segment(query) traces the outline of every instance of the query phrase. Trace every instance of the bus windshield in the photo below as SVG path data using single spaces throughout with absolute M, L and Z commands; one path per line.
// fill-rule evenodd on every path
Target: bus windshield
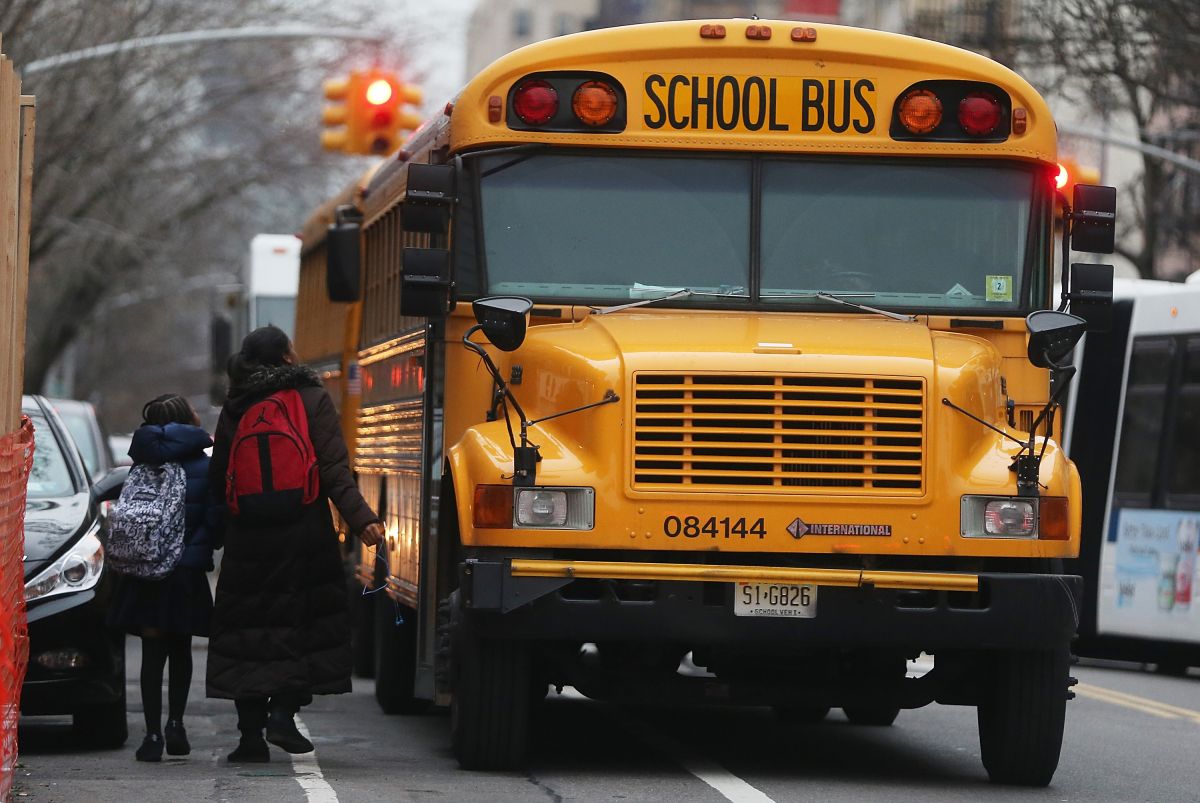
M 834 293 L 875 305 L 934 311 L 1018 312 L 1027 306 L 1027 276 L 1035 260 L 1045 260 L 1043 233 L 1032 226 L 1038 173 L 1028 166 L 868 160 L 822 160 L 593 155 L 506 155 L 482 156 L 479 168 L 486 279 L 480 288 L 491 294 L 519 294 L 546 300 L 623 301 L 661 297 L 684 288 L 694 292 L 666 300 L 666 305 L 780 307 L 802 305 L 844 311 L 838 306 L 813 301 L 817 293 Z

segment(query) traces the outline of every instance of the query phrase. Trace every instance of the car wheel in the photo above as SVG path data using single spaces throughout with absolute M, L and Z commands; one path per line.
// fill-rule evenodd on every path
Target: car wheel
M 891 726 L 901 710 L 897 707 L 863 706 L 851 706 L 842 708 L 849 722 L 857 725 L 878 726 Z
M 978 708 L 979 736 L 983 763 L 993 783 L 1044 787 L 1050 783 L 1058 764 L 1063 734 L 1068 687 L 1069 654 L 1065 648 L 1058 650 L 1001 653 L 995 656 Z
M 97 748 L 118 748 L 125 744 L 128 734 L 125 699 L 123 694 L 119 701 L 80 709 L 73 713 L 73 729 L 77 739 L 87 746 Z
M 531 708 L 531 657 L 527 646 L 519 642 L 481 639 L 460 618 L 453 630 L 453 694 L 451 708 L 451 730 L 453 751 L 461 767 L 468 770 L 506 770 L 518 767 L 524 760 L 528 745 Z

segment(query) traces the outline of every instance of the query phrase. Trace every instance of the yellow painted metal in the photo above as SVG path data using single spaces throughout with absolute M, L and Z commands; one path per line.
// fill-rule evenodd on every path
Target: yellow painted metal
M 982 56 L 942 44 L 884 32 L 817 24 L 815 42 L 792 41 L 793 21 L 719 20 L 728 33 L 723 39 L 702 39 L 698 33 L 705 20 L 679 21 L 595 31 L 551 39 L 524 47 L 499 59 L 474 77 L 455 101 L 450 145 L 453 151 L 483 146 L 527 142 L 624 148 L 801 151 L 828 154 L 866 153 L 1037 160 L 1053 166 L 1057 152 L 1056 128 L 1047 105 L 1029 83 L 1009 69 Z M 1013 107 L 1026 110 L 1027 131 L 999 143 L 961 142 L 903 142 L 892 140 L 889 129 L 894 101 L 915 83 L 931 78 L 979 81 L 997 86 L 1010 96 Z M 618 81 L 627 101 L 627 127 L 616 133 L 513 131 L 506 116 L 508 92 L 527 74 L 552 71 L 598 71 Z M 690 116 L 691 78 L 700 85 L 726 77 L 745 88 L 746 105 L 753 105 L 748 80 L 757 79 L 778 92 L 772 124 L 751 131 L 741 124 L 728 131 L 716 124 L 653 127 L 661 116 L 656 101 L 665 106 L 672 97 L 679 117 Z M 840 94 L 852 81 L 873 109 L 873 123 L 866 132 L 853 125 L 840 132 L 828 126 L 806 127 L 797 117 L 803 105 L 801 83 L 813 79 L 821 90 L 830 85 Z M 656 79 L 688 81 L 679 91 L 651 91 Z M 748 39 L 744 31 L 749 24 L 772 29 L 770 40 Z M 489 104 L 498 104 L 503 113 L 494 122 L 489 115 Z M 854 122 L 868 123 L 861 113 Z
M 635 580 L 669 580 L 707 582 L 739 582 L 809 584 L 821 586 L 857 587 L 871 585 L 882 588 L 922 590 L 972 591 L 978 590 L 978 576 L 973 574 L 912 572 L 733 565 L 710 565 L 596 561 L 514 559 L 511 563 L 511 575 L 521 577 L 556 577 Z

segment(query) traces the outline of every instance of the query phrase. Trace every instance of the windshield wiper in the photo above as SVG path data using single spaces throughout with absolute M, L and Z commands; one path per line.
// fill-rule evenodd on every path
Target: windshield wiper
M 735 287 L 725 292 L 709 292 L 695 291 L 688 288 L 680 288 L 669 292 L 665 295 L 653 298 L 644 299 L 634 302 L 592 310 L 594 315 L 602 315 L 652 304 L 664 301 L 685 298 L 692 296 L 722 298 L 750 298 L 744 292 L 744 287 Z
M 817 291 L 810 293 L 782 294 L 763 294 L 762 299 L 801 298 L 816 298 L 829 301 L 863 311 L 879 314 L 889 318 L 906 322 L 913 322 L 917 320 L 916 316 L 899 313 L 845 300 L 847 298 L 873 298 L 875 293 L 867 292 L 845 293 L 832 293 L 824 291 Z

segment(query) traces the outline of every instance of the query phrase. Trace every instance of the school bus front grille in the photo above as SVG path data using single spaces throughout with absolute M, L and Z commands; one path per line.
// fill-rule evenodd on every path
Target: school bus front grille
M 418 399 L 409 401 L 365 407 L 360 411 L 358 424 L 355 469 L 362 473 L 393 473 L 411 469 L 419 469 L 422 451 L 423 411 L 422 401 Z
M 639 490 L 752 491 L 792 494 L 843 493 L 878 495 L 919 495 L 923 492 L 925 441 L 925 389 L 921 379 L 861 376 L 649 373 L 639 372 L 634 377 L 633 487 Z

